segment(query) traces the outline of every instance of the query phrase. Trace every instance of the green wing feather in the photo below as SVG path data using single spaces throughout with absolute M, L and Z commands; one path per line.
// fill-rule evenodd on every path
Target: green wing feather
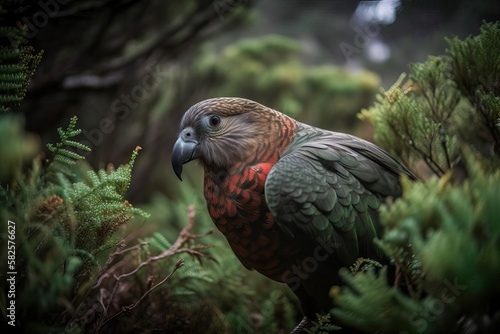
M 385 196 L 401 196 L 400 174 L 405 174 L 414 179 L 411 173 L 381 149 L 371 143 L 349 135 L 320 130 L 303 124 L 295 140 L 271 170 L 266 180 L 265 193 L 268 206 L 278 225 L 289 237 L 298 239 L 306 247 L 319 241 L 329 243 L 335 248 L 338 261 L 344 266 L 350 266 L 358 257 L 382 258 L 381 252 L 373 244 L 373 239 L 380 236 L 381 230 L 378 220 L 377 210 Z

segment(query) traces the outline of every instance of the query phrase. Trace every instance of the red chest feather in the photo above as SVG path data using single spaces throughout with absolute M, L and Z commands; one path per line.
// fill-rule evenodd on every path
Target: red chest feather
M 265 163 L 244 168 L 242 171 L 236 174 L 231 174 L 225 171 L 213 172 L 205 172 L 205 196 L 210 215 L 219 229 L 224 233 L 230 232 L 234 229 L 240 229 L 244 225 L 262 225 L 263 229 L 267 225 L 272 223 L 272 219 L 269 219 L 266 214 L 268 211 L 264 196 L 264 188 L 266 177 L 273 165 Z
M 277 281 L 283 281 L 283 274 L 290 265 L 288 257 L 298 253 L 298 247 L 284 236 L 280 229 L 274 223 L 274 219 L 267 206 L 264 194 L 264 187 L 266 178 L 273 164 L 259 164 L 247 168 L 235 175 L 221 172 L 217 173 L 205 172 L 205 195 L 209 212 L 218 229 L 224 234 L 233 250 L 242 263 L 248 268 L 253 268 L 265 275 Z

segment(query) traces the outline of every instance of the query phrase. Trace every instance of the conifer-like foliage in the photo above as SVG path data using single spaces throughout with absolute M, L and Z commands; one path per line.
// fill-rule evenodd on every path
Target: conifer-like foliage
M 375 126 L 375 139 L 383 146 L 412 166 L 421 161 L 425 164 L 431 174 L 441 176 L 448 170 L 463 162 L 461 150 L 462 146 L 470 146 L 473 154 L 491 169 L 495 169 L 499 164 L 500 131 L 498 124 L 500 105 L 500 65 L 498 61 L 498 51 L 500 47 L 500 28 L 498 23 L 484 23 L 478 36 L 469 37 L 463 41 L 456 38 L 447 39 L 449 46 L 446 56 L 430 57 L 425 63 L 410 64 L 411 75 L 407 79 L 405 74 L 386 92 L 378 95 L 376 103 L 370 108 L 362 111 L 361 118 L 369 121 Z M 428 171 L 421 170 L 421 176 L 428 175 Z
M 410 183 L 404 179 L 404 196 L 383 207 L 381 215 L 386 231 L 382 240 L 375 241 L 393 260 L 396 272 L 395 282 L 387 283 L 385 268 L 376 275 L 372 270 L 351 274 L 346 271 L 342 274 L 347 284 L 347 288 L 331 290 L 337 306 L 331 313 L 347 324 L 367 332 L 400 333 L 484 333 L 497 331 L 500 325 L 500 290 L 497 280 L 500 275 L 500 232 L 498 204 L 500 193 L 499 153 L 498 149 L 500 98 L 500 65 L 498 61 L 500 46 L 500 23 L 483 23 L 480 34 L 461 41 L 457 37 L 448 39 L 449 47 L 445 56 L 431 57 L 425 62 L 411 65 L 410 79 L 401 78 L 390 90 L 379 95 L 375 104 L 360 115 L 374 125 L 376 138 L 381 145 L 410 164 L 426 181 Z
M 97 171 L 88 170 L 83 181 L 75 182 L 76 177 L 71 168 L 75 166 L 78 161 L 85 157 L 71 149 L 90 151 L 90 148 L 76 141 L 69 139 L 81 133 L 81 129 L 76 129 L 77 118 L 74 116 L 71 120 L 67 129 L 58 128 L 60 142 L 53 144 L 48 142 L 47 147 L 53 154 L 46 165 L 47 175 L 55 174 L 55 191 L 61 194 L 61 203 L 68 202 L 71 207 L 71 212 L 64 211 L 58 214 L 53 215 L 51 223 L 62 227 L 60 231 L 68 242 L 73 242 L 77 252 L 91 257 L 103 250 L 116 244 L 116 240 L 110 238 L 121 225 L 132 218 L 134 214 L 147 218 L 148 214 L 141 210 L 134 207 L 123 198 L 131 182 L 131 170 L 141 147 L 137 147 L 133 152 L 130 161 L 127 165 L 118 167 L 115 171 L 114 165 L 108 165 L 107 170 L 101 169 Z M 79 223 L 73 228 L 66 223 L 73 218 Z

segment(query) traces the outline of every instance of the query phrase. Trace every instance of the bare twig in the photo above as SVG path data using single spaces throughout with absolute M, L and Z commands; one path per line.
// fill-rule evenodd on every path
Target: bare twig
M 409 295 L 416 298 L 419 296 L 416 296 L 415 292 L 409 279 L 407 275 L 405 274 L 404 276 L 406 285 L 408 290 Z
M 105 325 L 118 316 L 137 307 L 148 294 L 164 282 L 179 268 L 183 265 L 183 261 L 179 260 L 174 269 L 168 276 L 159 283 L 150 288 L 136 303 L 123 307 L 122 310 L 111 316 L 107 317 L 109 306 L 117 290 L 121 280 L 135 274 L 142 268 L 149 265 L 154 262 L 176 254 L 185 253 L 199 257 L 206 256 L 200 251 L 211 246 L 198 244 L 191 247 L 181 247 L 186 243 L 191 240 L 199 238 L 213 233 L 213 230 L 198 235 L 190 232 L 194 224 L 195 212 L 194 205 L 188 206 L 187 223 L 180 233 L 177 239 L 171 247 L 163 252 L 155 256 L 148 256 L 147 260 L 140 262 L 138 266 L 131 271 L 118 276 L 113 275 L 116 281 L 109 297 L 108 303 L 105 307 L 102 300 L 100 305 L 103 307 L 105 315 L 102 322 L 98 326 L 97 332 L 100 332 Z M 111 254 L 106 262 L 105 267 L 109 267 L 116 256 L 138 249 L 147 244 L 145 241 L 134 246 L 124 249 L 118 250 Z M 103 279 L 112 275 L 108 272 L 102 274 L 93 288 L 99 287 Z
M 396 270 L 394 283 L 393 287 L 396 288 L 400 287 L 399 286 L 399 282 L 401 277 L 401 269 L 399 265 L 397 263 L 396 266 Z
M 130 311 L 137 307 L 147 296 L 149 293 L 161 285 L 171 277 L 184 263 L 182 259 L 179 259 L 171 273 L 170 273 L 161 281 L 152 287 L 143 294 L 139 300 L 132 304 L 124 307 L 118 312 L 112 316 L 108 318 L 102 323 L 98 326 L 97 333 L 100 333 L 103 327 L 113 319 L 121 315 L 126 312 Z
M 158 255 L 150 257 L 146 260 L 142 262 L 133 270 L 127 273 L 114 277 L 119 281 L 124 278 L 132 275 L 138 272 L 142 268 L 146 266 L 155 261 L 183 252 L 189 253 L 193 254 L 193 249 L 187 248 L 181 248 L 182 245 L 192 239 L 196 239 L 213 233 L 213 230 L 211 230 L 206 233 L 198 235 L 192 234 L 190 231 L 193 226 L 195 214 L 195 209 L 193 204 L 188 207 L 188 219 L 186 225 L 180 233 L 177 239 L 171 247 Z
M 92 288 L 95 288 L 99 286 L 103 278 L 108 277 L 108 275 L 104 274 L 104 272 L 118 255 L 122 255 L 133 250 L 139 249 L 148 244 L 147 242 L 141 242 L 133 246 L 123 249 L 121 249 L 117 250 L 109 255 L 107 260 L 101 271 L 101 274 L 97 282 Z

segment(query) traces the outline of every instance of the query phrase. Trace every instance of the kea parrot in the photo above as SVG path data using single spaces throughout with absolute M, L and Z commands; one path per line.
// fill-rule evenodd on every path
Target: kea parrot
M 195 159 L 200 159 L 204 167 L 204 195 L 209 213 L 217 228 L 223 233 L 236 256 L 246 268 L 255 270 L 273 280 L 287 284 L 299 299 L 304 317 L 294 332 L 299 332 L 314 320 L 316 314 L 327 313 L 334 305 L 329 293 L 332 286 L 342 284 L 338 272 L 341 267 L 350 267 L 359 258 L 367 258 L 383 263 L 388 263 L 383 253 L 372 241 L 383 233 L 377 210 L 386 197 L 399 197 L 402 193 L 401 174 L 413 179 L 412 173 L 383 150 L 374 144 L 351 135 L 325 130 L 302 123 L 280 112 L 248 99 L 223 97 L 204 100 L 192 106 L 184 115 L 181 122 L 181 130 L 172 152 L 172 164 L 175 174 L 181 179 L 183 164 Z

